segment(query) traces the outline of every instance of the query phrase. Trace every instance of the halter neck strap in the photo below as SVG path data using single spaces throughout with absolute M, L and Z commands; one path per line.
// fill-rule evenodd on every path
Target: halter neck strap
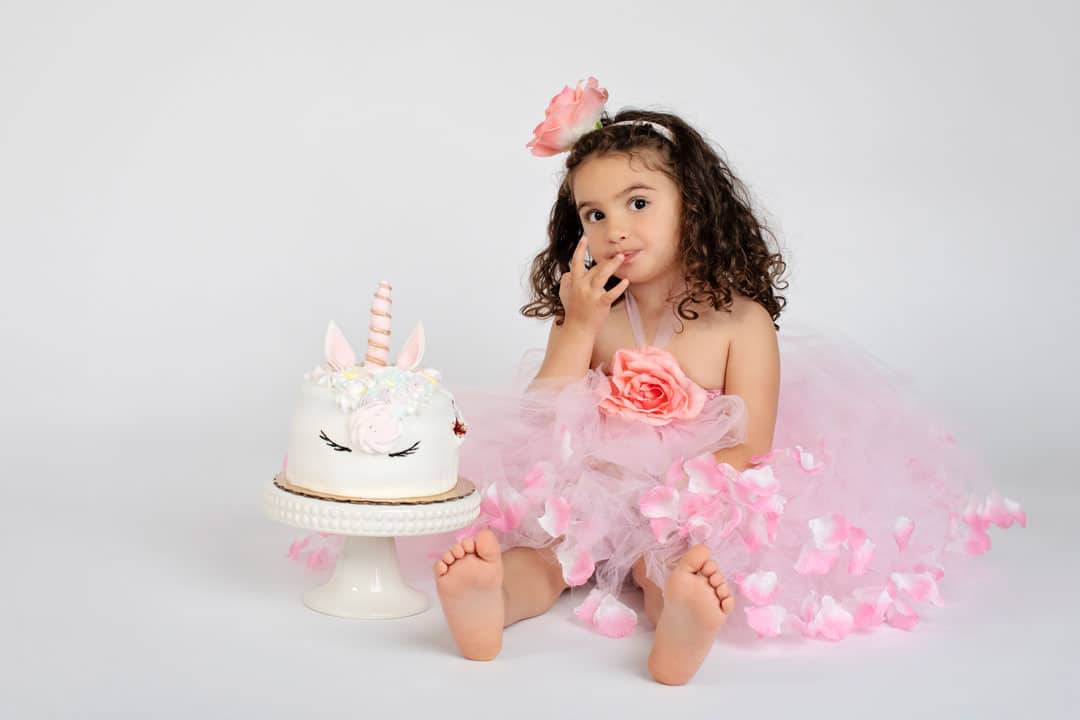
M 643 324 L 638 305 L 628 288 L 624 293 L 626 309 L 636 344 L 640 349 L 649 345 L 659 348 L 664 348 L 673 336 L 674 332 L 673 313 L 670 309 L 662 315 L 652 343 L 646 342 Z

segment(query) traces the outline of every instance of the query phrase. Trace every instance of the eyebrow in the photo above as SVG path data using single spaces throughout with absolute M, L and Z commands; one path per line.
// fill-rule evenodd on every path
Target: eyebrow
M 642 184 L 636 184 L 626 188 L 615 196 L 617 198 L 627 194 L 635 190 L 642 189 L 655 191 L 655 188 Z M 588 206 L 597 204 L 592 201 L 584 201 L 577 204 L 577 211 L 579 212 L 587 206 Z

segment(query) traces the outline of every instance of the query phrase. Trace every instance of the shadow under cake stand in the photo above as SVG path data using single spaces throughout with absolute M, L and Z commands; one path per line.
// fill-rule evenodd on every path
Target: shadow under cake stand
M 283 473 L 279 473 L 264 492 L 263 509 L 270 518 L 294 527 L 346 536 L 344 546 L 329 582 L 305 592 L 303 599 L 306 606 L 321 613 L 345 618 L 384 619 L 404 617 L 424 612 L 430 605 L 427 595 L 408 586 L 402 577 L 394 541 L 395 537 L 436 534 L 466 527 L 480 514 L 480 495 L 471 481 L 459 479 L 457 486 L 447 493 L 430 497 L 372 500 L 328 496 L 290 485 Z

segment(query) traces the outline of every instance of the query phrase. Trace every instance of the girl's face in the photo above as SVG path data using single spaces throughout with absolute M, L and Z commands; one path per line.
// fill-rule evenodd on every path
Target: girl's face
M 591 256 L 599 263 L 623 251 L 627 257 L 614 274 L 619 278 L 629 279 L 631 284 L 649 281 L 669 273 L 678 266 L 679 233 L 681 214 L 681 194 L 677 185 L 664 173 L 647 168 L 641 157 L 633 158 L 623 153 L 589 157 L 574 169 L 570 185 Z

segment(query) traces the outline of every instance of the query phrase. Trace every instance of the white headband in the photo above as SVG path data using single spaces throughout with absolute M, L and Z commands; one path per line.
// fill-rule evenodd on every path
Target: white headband
M 650 127 L 673 144 L 675 144 L 673 133 L 669 129 L 664 126 L 654 122 L 646 120 L 625 120 L 609 124 L 607 127 L 618 125 L 645 125 Z

